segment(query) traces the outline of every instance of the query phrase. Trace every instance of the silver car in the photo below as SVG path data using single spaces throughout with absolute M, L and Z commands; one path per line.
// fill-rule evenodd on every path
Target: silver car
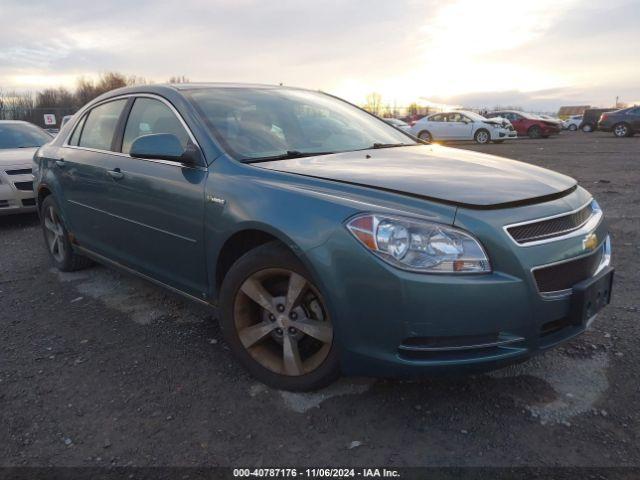
M 36 207 L 33 188 L 32 161 L 33 155 L 40 146 L 51 141 L 53 137 L 42 129 L 28 122 L 2 120 L 0 124 L 0 215 L 31 212 L 35 211 Z

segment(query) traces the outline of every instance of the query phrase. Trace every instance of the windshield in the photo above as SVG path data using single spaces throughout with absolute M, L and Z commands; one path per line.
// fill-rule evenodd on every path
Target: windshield
M 462 113 L 471 119 L 475 121 L 482 121 L 487 120 L 485 117 L 474 112 L 466 111 L 462 112 L 459 113 Z
M 282 158 L 349 151 L 385 146 L 406 145 L 418 145 L 414 140 L 377 118 L 347 103 L 322 93 L 282 88 L 212 88 L 191 91 L 186 94 L 212 133 L 229 153 L 239 160 L 248 162 L 276 157 Z
M 26 123 L 0 123 L 0 149 L 9 149 L 22 148 L 39 147 L 51 141 L 53 137 L 34 125 Z

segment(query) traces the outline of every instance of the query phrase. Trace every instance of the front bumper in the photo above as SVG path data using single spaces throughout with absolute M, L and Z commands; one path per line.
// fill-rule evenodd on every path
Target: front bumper
M 4 215 L 13 214 L 34 212 L 36 209 L 35 197 L 33 189 L 33 176 L 31 172 L 31 165 L 19 165 L 0 168 L 0 216 Z
M 327 244 L 308 251 L 307 255 L 328 298 L 338 344 L 341 350 L 343 372 L 352 375 L 403 376 L 486 370 L 522 360 L 582 333 L 589 325 L 569 323 L 571 294 L 551 299 L 543 297 L 537 290 L 532 271 L 534 267 L 572 258 L 584 254 L 582 238 L 568 238 L 555 242 L 528 247 L 517 246 L 498 225 L 509 224 L 531 213 L 533 218 L 550 215 L 578 207 L 588 199 L 584 190 L 546 204 L 501 211 L 459 211 L 456 225 L 476 233 L 488 251 L 494 270 L 491 274 L 471 275 L 428 275 L 402 271 L 388 265 L 372 255 L 347 234 L 336 233 Z M 594 231 L 600 239 L 606 238 L 606 226 L 601 222 Z M 599 248 L 605 248 L 602 239 Z

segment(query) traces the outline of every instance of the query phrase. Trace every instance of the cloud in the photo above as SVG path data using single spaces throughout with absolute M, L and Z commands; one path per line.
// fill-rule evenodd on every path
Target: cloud
M 523 102 L 543 102 L 534 93 L 513 93 L 563 89 L 563 98 L 586 98 L 611 84 L 636 98 L 640 97 L 636 80 L 640 69 L 638 58 L 640 0 L 587 1 L 583 0 L 521 2 L 485 0 L 480 9 L 477 1 L 402 0 L 394 2 L 370 0 L 263 1 L 253 0 L 181 0 L 180 4 L 152 0 L 93 2 L 70 0 L 3 0 L 3 27 L 0 31 L 0 87 L 36 88 L 52 80 L 72 86 L 74 77 L 115 70 L 161 82 L 174 75 L 184 75 L 195 81 L 237 81 L 288 84 L 329 91 L 361 103 L 369 91 L 379 91 L 387 102 L 407 103 L 420 96 L 446 99 L 476 96 L 467 92 L 481 92 L 503 98 L 521 98 Z

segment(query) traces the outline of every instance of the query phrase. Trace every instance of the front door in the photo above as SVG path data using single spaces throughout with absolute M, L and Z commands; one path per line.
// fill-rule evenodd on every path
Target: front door
M 134 158 L 128 155 L 132 144 L 137 137 L 150 134 L 169 133 L 178 136 L 184 147 L 193 140 L 174 110 L 161 99 L 146 97 L 140 97 L 135 99 L 130 111 L 122 139 L 121 154 L 113 165 L 112 179 L 113 189 L 110 211 L 119 224 L 115 237 L 120 262 L 163 283 L 198 297 L 207 291 L 207 272 L 204 248 L 204 188 L 208 171 L 204 166 L 188 166 L 174 161 Z

